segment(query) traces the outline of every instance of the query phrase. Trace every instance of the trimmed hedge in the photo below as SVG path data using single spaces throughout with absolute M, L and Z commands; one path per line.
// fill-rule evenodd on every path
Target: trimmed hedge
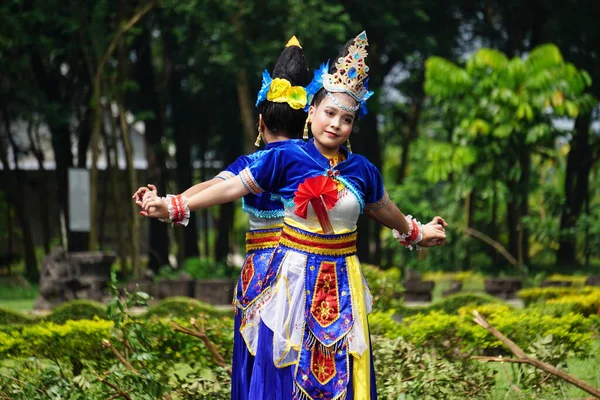
M 24 314 L 16 311 L 10 310 L 0 307 L 0 325 L 8 325 L 15 324 L 24 325 L 36 323 L 37 321 L 36 317 L 31 317 Z
M 409 307 L 402 307 L 397 310 L 397 314 L 402 317 L 406 317 L 421 314 L 428 314 L 434 312 L 444 312 L 448 314 L 454 314 L 458 312 L 460 308 L 471 305 L 498 304 L 502 302 L 495 297 L 485 294 L 460 293 L 448 297 L 433 304 L 427 306 Z
M 210 305 L 188 297 L 172 297 L 163 300 L 152 306 L 148 310 L 142 317 L 147 319 L 152 317 L 163 318 L 177 318 L 187 320 L 200 314 L 219 317 L 222 316 L 233 316 L 233 309 L 224 310 L 220 310 Z
M 573 311 L 587 316 L 594 315 L 600 315 L 600 289 L 596 289 L 588 294 L 574 294 L 548 300 L 547 303 L 550 306 L 559 306 L 565 307 Z
M 72 300 L 56 307 L 51 314 L 43 318 L 43 321 L 48 322 L 52 322 L 58 324 L 63 324 L 70 320 L 92 320 L 96 318 L 105 320 L 108 319 L 107 315 L 106 306 L 102 303 L 90 300 Z
M 94 320 L 96 321 L 83 320 L 79 321 L 67 321 L 63 326 L 48 322 L 25 326 L 16 326 L 12 329 L 6 329 L 0 332 L 0 357 L 31 357 L 55 359 L 76 359 L 90 361 L 110 357 L 109 352 L 101 348 L 101 340 L 110 337 L 113 325 L 112 321 Z
M 544 287 L 542 288 L 531 288 L 519 290 L 518 295 L 523 301 L 526 306 L 536 302 L 541 302 L 569 295 L 579 294 L 578 295 L 591 293 L 595 289 L 592 287 Z

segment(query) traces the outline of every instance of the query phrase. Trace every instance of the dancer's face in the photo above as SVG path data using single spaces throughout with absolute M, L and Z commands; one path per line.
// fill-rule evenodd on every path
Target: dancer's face
M 317 107 L 311 106 L 309 110 L 309 116 L 311 119 L 311 130 L 315 139 L 315 143 L 320 150 L 331 152 L 337 152 L 340 146 L 345 144 L 351 133 L 355 117 L 355 112 L 346 111 L 341 108 L 326 94 Z M 349 107 L 355 107 L 357 103 L 350 95 L 342 93 L 332 93 L 339 104 Z

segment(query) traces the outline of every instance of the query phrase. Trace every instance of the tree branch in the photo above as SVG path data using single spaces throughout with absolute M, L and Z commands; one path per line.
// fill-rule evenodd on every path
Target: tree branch
M 520 269 L 521 268 L 517 260 L 498 242 L 494 240 L 488 236 L 474 229 L 469 227 L 462 228 L 466 234 L 474 237 L 481 240 L 496 249 L 499 253 L 505 257 L 508 262 Z
M 499 357 L 498 358 L 490 357 L 488 358 L 472 357 L 486 361 L 503 361 L 528 364 L 560 378 L 572 384 L 596 397 L 600 398 L 600 390 L 590 385 L 584 381 L 572 376 L 557 368 L 551 365 L 536 359 L 529 356 L 517 345 L 488 323 L 486 319 L 475 310 L 473 313 L 475 317 L 474 321 L 485 329 L 504 344 L 510 351 L 518 357 L 518 359 L 507 359 Z
M 225 361 L 209 338 L 204 330 L 198 326 L 195 319 L 191 319 L 191 323 L 196 329 L 196 331 L 186 328 L 182 326 L 177 323 L 173 322 L 172 325 L 175 331 L 187 334 L 198 338 L 203 341 L 215 359 L 218 365 L 222 367 L 227 369 L 230 377 L 232 373 L 229 365 Z
M 102 339 L 102 345 L 107 348 L 111 350 L 112 352 L 127 369 L 136 374 L 140 374 L 138 372 L 133 366 L 108 340 L 104 339 L 103 341 Z
M 96 374 L 97 377 L 100 382 L 110 387 L 116 391 L 117 393 L 109 398 L 109 400 L 118 398 L 119 397 L 123 397 L 123 398 L 128 400 L 132 400 L 128 393 L 123 391 L 115 385 L 101 377 L 100 375 Z

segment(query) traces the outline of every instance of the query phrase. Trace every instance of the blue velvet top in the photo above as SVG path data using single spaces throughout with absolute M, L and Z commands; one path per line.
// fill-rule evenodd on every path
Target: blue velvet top
M 272 197 L 270 193 L 264 192 L 257 194 L 251 194 L 247 195 L 242 198 L 242 210 L 250 215 L 260 218 L 267 219 L 283 218 L 284 215 L 283 206 L 278 196 Z M 266 145 L 264 150 L 260 150 L 248 155 L 244 155 L 239 157 L 231 164 L 218 174 L 216 177 L 225 180 L 238 175 L 241 171 L 273 149 L 280 149 L 285 152 L 287 147 L 294 147 L 303 145 L 303 141 L 299 139 L 294 139 L 282 141 L 272 142 Z
M 268 192 L 280 197 L 282 202 L 287 206 L 293 206 L 294 193 L 297 189 L 298 185 L 310 177 L 321 175 L 331 175 L 345 186 L 356 198 L 360 205 L 361 214 L 366 209 L 377 209 L 386 204 L 389 199 L 383 185 L 383 180 L 377 168 L 363 156 L 347 151 L 346 147 L 341 147 L 341 151 L 345 153 L 346 160 L 331 168 L 328 159 L 319 152 L 314 143 L 314 138 L 302 146 L 294 146 L 276 147 L 260 156 L 240 173 L 241 179 L 250 192 L 257 195 Z

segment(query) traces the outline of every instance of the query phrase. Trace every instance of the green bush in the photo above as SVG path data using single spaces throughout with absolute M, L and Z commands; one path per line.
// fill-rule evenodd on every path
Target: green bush
M 495 371 L 485 364 L 465 358 L 457 357 L 452 359 L 446 358 L 415 345 L 401 338 L 391 340 L 387 338 L 374 336 L 373 341 L 374 360 L 378 393 L 381 399 L 417 399 L 430 400 L 437 399 L 460 400 L 467 398 L 486 398 L 495 382 Z
M 595 290 L 593 287 L 585 287 L 581 288 L 577 287 L 547 287 L 541 288 L 531 288 L 519 290 L 518 295 L 523 301 L 526 306 L 536 302 L 542 302 L 551 299 L 559 298 L 559 297 L 576 294 L 588 294 Z
M 426 315 L 422 314 L 404 319 L 403 324 L 398 324 L 398 335 L 415 344 L 435 349 L 441 353 L 467 352 L 503 354 L 510 355 L 509 351 L 496 339 L 488 332 L 473 322 L 472 310 L 477 309 L 479 313 L 485 316 L 490 324 L 524 349 L 541 337 L 552 336 L 551 346 L 558 348 L 563 346 L 579 356 L 584 356 L 589 349 L 591 339 L 597 332 L 593 321 L 579 314 L 570 314 L 559 317 L 543 314 L 529 310 L 514 310 L 503 304 L 490 304 L 480 306 L 468 306 L 459 310 L 459 315 L 449 315 L 443 312 L 433 312 Z
M 387 270 L 382 270 L 376 266 L 367 264 L 361 264 L 362 270 L 373 297 L 373 308 L 376 310 L 388 310 L 391 308 L 399 308 L 402 304 L 401 293 L 404 291 L 401 283 L 401 271 L 397 268 L 391 268 Z
M 0 332 L 0 335 L 11 336 L 11 341 L 1 341 L 0 354 L 9 357 L 28 357 L 47 358 L 53 360 L 62 360 L 77 359 L 90 361 L 96 360 L 110 356 L 108 351 L 101 348 L 101 340 L 109 337 L 113 324 L 109 321 L 96 320 L 96 321 L 83 320 L 79 321 L 68 321 L 63 325 L 47 322 L 25 326 L 9 331 Z
M 108 319 L 107 315 L 106 308 L 102 303 L 90 300 L 71 300 L 73 301 L 66 302 L 56 307 L 51 314 L 43 318 L 43 321 L 56 323 L 57 324 L 63 324 L 70 320 L 92 320 L 96 318 L 107 320 Z
M 467 293 L 463 294 L 456 294 L 445 298 L 429 306 L 428 308 L 430 312 L 437 311 L 442 311 L 448 314 L 452 314 L 457 313 L 460 308 L 467 306 L 475 306 L 493 303 L 499 303 L 498 299 L 492 296 L 485 294 L 476 294 Z
M 38 319 L 31 317 L 19 312 L 10 310 L 0 307 L 0 325 L 21 324 L 23 325 L 35 323 Z
M 227 311 L 218 310 L 210 305 L 191 298 L 183 297 L 172 297 L 163 300 L 150 307 L 143 317 L 148 318 L 156 317 L 161 318 L 176 318 L 186 320 L 188 320 L 201 314 L 211 316 L 225 316 L 232 315 L 232 311 L 227 310 Z
M 549 306 L 563 306 L 576 312 L 588 316 L 598 314 L 600 310 L 600 290 L 596 289 L 587 294 L 577 294 L 567 295 L 559 298 L 551 299 L 546 302 Z
M 397 315 L 401 318 L 409 317 L 420 314 L 428 314 L 434 312 L 443 312 L 447 314 L 456 314 L 460 308 L 467 306 L 475 306 L 487 304 L 500 304 L 501 302 L 495 297 L 484 294 L 463 293 L 450 296 L 428 306 L 416 306 L 412 307 L 398 306 L 396 307 Z

